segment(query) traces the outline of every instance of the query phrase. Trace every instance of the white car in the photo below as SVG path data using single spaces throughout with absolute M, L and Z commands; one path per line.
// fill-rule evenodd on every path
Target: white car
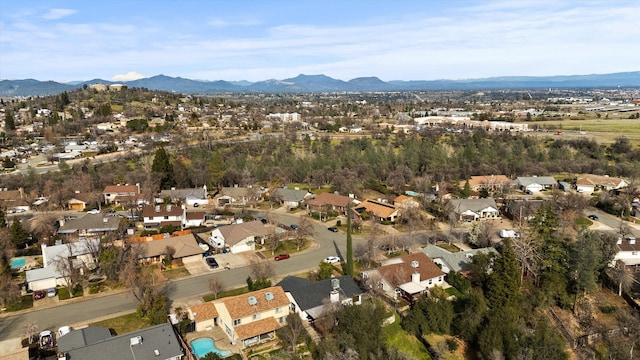
M 90 210 L 86 213 L 89 214 L 100 214 L 100 210 L 96 209 L 91 209 L 93 210 Z
M 330 264 L 335 263 L 339 263 L 341 261 L 339 257 L 335 256 L 328 256 L 330 257 L 326 257 L 323 261 L 324 263 L 328 263 Z
M 71 332 L 72 328 L 69 326 L 63 326 L 58 329 L 58 338 L 59 338 Z

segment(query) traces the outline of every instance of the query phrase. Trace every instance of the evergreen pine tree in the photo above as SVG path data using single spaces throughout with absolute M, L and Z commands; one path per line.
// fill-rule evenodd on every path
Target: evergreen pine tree
M 347 230 L 346 234 L 347 238 L 346 239 L 346 264 L 345 273 L 348 275 L 353 276 L 354 269 L 353 256 L 352 232 L 351 219 L 351 206 L 349 203 L 347 206 Z

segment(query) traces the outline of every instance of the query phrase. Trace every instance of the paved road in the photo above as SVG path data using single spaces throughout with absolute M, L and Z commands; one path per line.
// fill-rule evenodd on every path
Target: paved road
M 85 324 L 93 319 L 112 316 L 120 313 L 134 310 L 137 304 L 135 299 L 128 293 L 124 292 L 85 300 L 46 309 L 30 311 L 25 313 L 0 317 L 0 341 L 11 338 L 21 337 L 27 324 L 35 321 L 40 329 L 55 329 L 64 325 Z M 314 223 L 315 234 L 314 240 L 319 246 L 311 251 L 296 255 L 287 260 L 276 262 L 271 259 L 263 261 L 271 261 L 278 277 L 282 277 L 288 274 L 295 274 L 317 268 L 319 262 L 327 256 L 334 255 L 344 256 L 346 249 L 346 237 L 343 232 L 333 233 L 327 230 L 326 224 Z M 199 296 L 209 293 L 208 282 L 210 278 L 219 277 L 223 280 L 225 287 L 229 288 L 244 286 L 250 271 L 250 266 L 228 270 L 222 270 L 171 281 L 166 284 L 166 294 L 172 301 Z M 297 217 L 289 214 L 274 214 L 274 218 L 283 223 L 288 224 L 297 223 Z M 365 241 L 354 237 L 354 248 L 358 242 Z

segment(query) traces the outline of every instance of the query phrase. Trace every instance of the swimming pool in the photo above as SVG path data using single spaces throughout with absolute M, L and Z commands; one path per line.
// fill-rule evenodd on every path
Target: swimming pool
M 222 357 L 228 356 L 232 353 L 228 350 L 221 350 L 216 348 L 215 344 L 213 339 L 209 338 L 199 338 L 191 341 L 191 345 L 193 352 L 198 358 L 202 358 L 211 351 Z
M 20 258 L 16 258 L 12 259 L 10 265 L 11 269 L 16 270 L 17 270 L 25 266 L 26 264 L 26 258 L 22 257 L 18 257 Z

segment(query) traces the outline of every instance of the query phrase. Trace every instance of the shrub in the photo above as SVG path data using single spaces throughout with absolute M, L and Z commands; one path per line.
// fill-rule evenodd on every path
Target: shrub
M 617 307 L 609 305 L 604 305 L 606 306 L 600 306 L 599 309 L 603 314 L 611 314 L 615 312 Z
M 453 352 L 457 350 L 459 346 L 458 342 L 454 339 L 452 338 L 448 338 L 446 341 L 446 343 L 447 347 L 450 352 Z

